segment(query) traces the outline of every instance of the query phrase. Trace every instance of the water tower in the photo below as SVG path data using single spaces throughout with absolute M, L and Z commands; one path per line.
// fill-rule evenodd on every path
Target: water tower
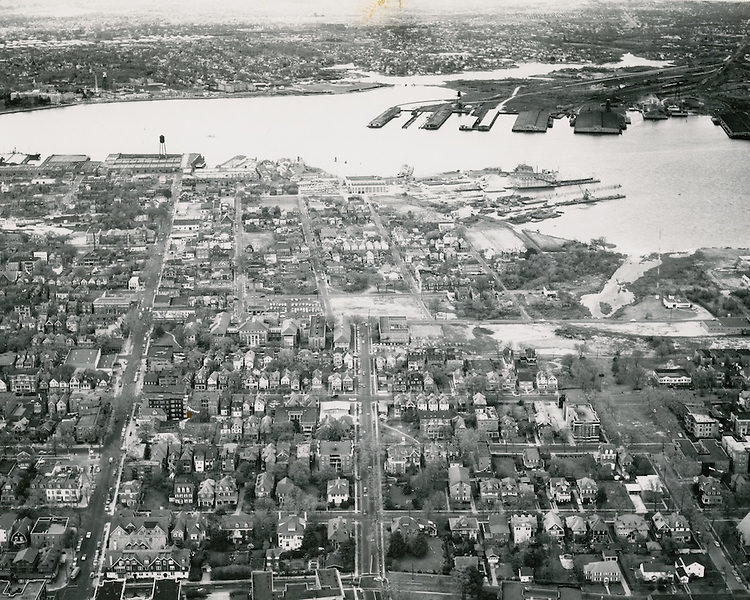
M 163 134 L 159 136 L 159 158 L 161 159 L 166 158 L 165 136 Z

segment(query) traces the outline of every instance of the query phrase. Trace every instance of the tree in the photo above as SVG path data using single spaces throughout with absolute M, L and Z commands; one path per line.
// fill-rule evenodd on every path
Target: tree
M 355 565 L 355 545 L 354 540 L 351 538 L 340 544 L 338 553 L 341 558 L 341 563 L 342 569 L 346 572 L 353 572 Z
M 426 556 L 429 550 L 429 545 L 426 536 L 420 533 L 409 541 L 408 548 L 409 553 L 416 558 L 422 558 Z
M 297 485 L 301 487 L 307 486 L 310 482 L 310 477 L 311 477 L 309 465 L 303 460 L 298 459 L 290 463 L 287 474 L 290 479 Z
M 407 545 L 400 531 L 395 531 L 390 537 L 387 555 L 389 559 L 400 559 L 407 553 L 408 549 Z
M 459 449 L 464 460 L 471 458 L 478 447 L 480 436 L 479 432 L 475 429 L 467 429 L 461 430 L 461 431 L 458 435 L 458 441 Z
M 338 441 L 351 438 L 351 434 L 353 427 L 350 417 L 343 417 L 339 419 L 327 418 L 319 428 L 315 437 L 320 440 L 334 441 Z
M 475 566 L 470 566 L 464 573 L 462 580 L 462 596 L 468 600 L 480 600 L 482 596 L 483 582 L 483 576 Z
M 320 548 L 322 546 L 317 529 L 311 526 L 306 529 L 301 544 L 300 551 L 307 557 L 313 557 L 318 556 L 321 552 Z

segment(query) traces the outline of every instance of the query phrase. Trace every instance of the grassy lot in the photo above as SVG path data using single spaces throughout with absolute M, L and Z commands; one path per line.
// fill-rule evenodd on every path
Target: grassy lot
M 676 436 L 683 429 L 677 418 L 667 407 L 660 403 L 649 403 L 645 392 L 635 391 L 628 393 L 615 394 L 605 391 L 594 396 L 592 403 L 600 418 L 602 426 L 610 441 L 615 444 L 623 444 L 651 442 L 668 442 Z
M 443 559 L 442 542 L 440 538 L 431 536 L 428 540 L 429 550 L 426 556 L 418 559 L 408 555 L 398 560 L 393 560 L 392 571 L 413 571 L 417 573 L 440 573 L 442 569 Z
M 167 494 L 158 489 L 151 487 L 147 487 L 145 495 L 142 502 L 142 510 L 157 510 L 161 508 L 168 508 L 169 506 L 168 498 Z
M 515 463 L 515 459 L 508 457 L 495 457 L 493 460 L 493 464 L 496 475 L 498 478 L 511 477 L 516 477 L 517 475 Z
M 620 510 L 633 510 L 634 506 L 627 493 L 625 486 L 620 481 L 598 481 L 599 489 L 604 489 L 607 496 L 606 502 L 602 508 Z

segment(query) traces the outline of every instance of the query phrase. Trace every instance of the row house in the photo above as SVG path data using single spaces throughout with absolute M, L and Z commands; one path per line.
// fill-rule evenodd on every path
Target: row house
M 107 553 L 106 562 L 104 569 L 108 576 L 123 579 L 186 579 L 190 569 L 190 551 L 186 549 L 167 548 L 160 550 L 152 550 L 132 549 L 121 551 L 112 551 Z
M 420 431 L 426 438 L 433 440 L 444 439 L 452 437 L 452 425 L 451 421 L 452 415 L 449 411 L 418 411 L 419 425 Z
M 169 517 L 153 516 L 146 517 L 123 513 L 117 516 L 110 531 L 109 546 L 111 550 L 118 551 L 134 548 L 140 548 L 154 550 L 162 549 L 167 546 L 169 538 Z

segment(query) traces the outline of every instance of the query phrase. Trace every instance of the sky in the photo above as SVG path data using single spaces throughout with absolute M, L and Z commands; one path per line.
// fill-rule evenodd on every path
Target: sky
M 224 20 L 261 18 L 277 20 L 312 19 L 339 20 L 366 20 L 369 15 L 378 18 L 400 15 L 448 14 L 456 12 L 485 12 L 510 7 L 525 7 L 535 4 L 561 6 L 562 0 L 402 0 L 399 6 L 399 0 L 0 0 L 0 16 L 57 17 L 82 17 L 104 14 L 115 16 L 135 16 L 183 20 Z M 565 0 L 564 5 L 571 5 L 571 0 Z
M 102 22 L 103 17 L 136 19 L 142 21 L 173 23 L 206 23 L 270 21 L 289 22 L 377 22 L 402 17 L 444 16 L 455 13 L 478 15 L 486 13 L 501 13 L 510 9 L 526 9 L 545 8 L 570 9 L 574 5 L 610 3 L 625 6 L 636 3 L 642 5 L 650 2 L 669 3 L 675 0 L 399 0 L 312 0 L 0 0 L 0 26 L 4 17 L 26 17 L 43 19 L 69 18 Z M 744 3 L 750 0 L 733 0 Z

